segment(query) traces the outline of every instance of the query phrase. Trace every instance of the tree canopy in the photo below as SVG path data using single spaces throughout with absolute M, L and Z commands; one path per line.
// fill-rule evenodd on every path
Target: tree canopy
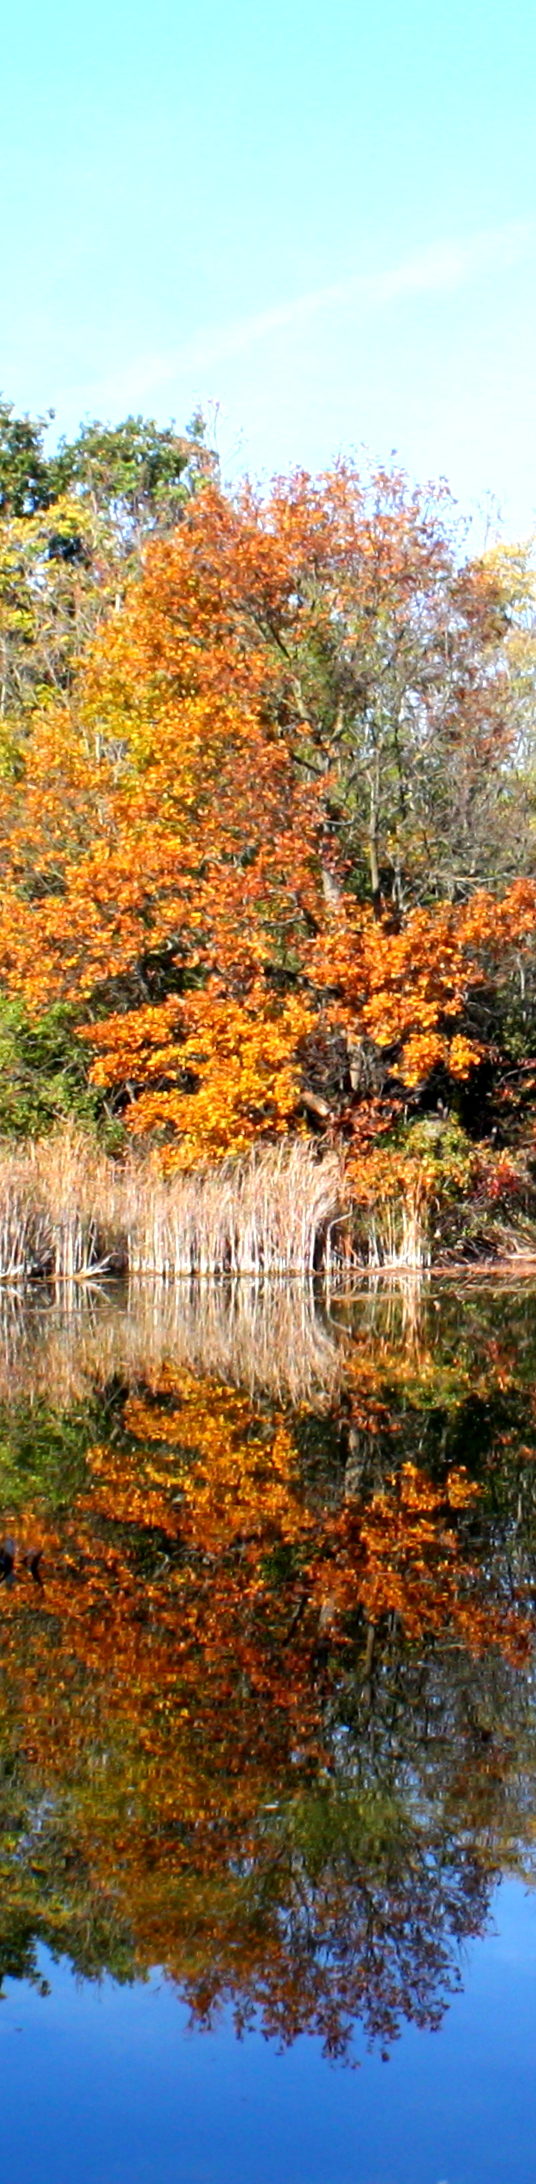
M 494 1074 L 531 1053 L 534 977 L 533 737 L 529 690 L 533 659 L 534 587 L 527 553 L 468 556 L 446 490 L 418 492 L 395 470 L 363 476 L 349 463 L 316 480 L 300 472 L 262 496 L 246 483 L 234 497 L 221 488 L 198 421 L 188 437 L 130 418 L 114 430 L 91 424 L 49 461 L 59 500 L 12 517 L 5 527 L 6 707 L 9 723 L 0 814 L 0 963 L 7 990 L 38 1019 L 51 1007 L 67 1007 L 86 1042 L 92 1081 L 138 1136 L 161 1144 L 166 1158 L 187 1167 L 283 1131 L 325 1127 L 361 1144 L 365 1108 L 393 1116 L 441 1101 L 473 1115 Z

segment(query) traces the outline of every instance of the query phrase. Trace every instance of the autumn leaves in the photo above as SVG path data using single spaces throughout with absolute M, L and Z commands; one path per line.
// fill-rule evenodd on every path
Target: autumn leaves
M 188 1168 L 259 1140 L 309 1128 L 312 1114 L 351 1138 L 361 1095 L 352 1079 L 350 1049 L 366 1037 L 402 1095 L 429 1084 L 463 1081 L 497 1045 L 497 1012 L 479 1008 L 479 996 L 508 982 L 513 951 L 530 960 L 536 897 L 532 880 L 513 870 L 515 713 L 506 576 L 496 564 L 461 562 L 443 499 L 412 495 L 397 475 L 380 474 L 366 487 L 351 467 L 316 482 L 298 474 L 262 504 L 247 487 L 234 504 L 211 481 L 191 499 L 174 528 L 146 544 L 143 571 L 82 653 L 73 691 L 31 714 L 14 774 L 2 787 L 0 965 L 5 982 L 36 1016 L 58 999 L 68 1002 L 87 1042 L 92 1079 L 137 1136 L 163 1146 L 167 1161 Z M 335 1092 L 329 1071 L 334 1038 L 343 1057 Z

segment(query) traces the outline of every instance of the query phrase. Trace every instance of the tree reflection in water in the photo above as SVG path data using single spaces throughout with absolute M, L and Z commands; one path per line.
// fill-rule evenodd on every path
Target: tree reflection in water
M 229 2002 L 239 2031 L 254 2021 L 283 2043 L 316 2031 L 333 2057 L 348 2053 L 356 2027 L 386 2052 L 405 2020 L 435 2028 L 460 1977 L 460 1944 L 485 1928 L 494 1881 L 504 1868 L 532 1875 L 531 1822 L 536 1754 L 531 1662 L 536 1537 L 534 1376 L 536 1296 L 387 1290 L 328 1308 L 298 1289 L 268 1298 L 167 1298 L 161 1316 L 147 1296 L 128 1313 L 110 1298 L 31 1314 L 6 1305 L 2 1353 L 15 1390 L 1 1412 L 0 1487 L 4 1536 L 15 1541 L 15 1562 L 1 1586 L 0 1970 L 37 1979 L 37 1942 L 68 1954 L 81 1974 L 133 1979 L 161 1964 L 204 2026 Z

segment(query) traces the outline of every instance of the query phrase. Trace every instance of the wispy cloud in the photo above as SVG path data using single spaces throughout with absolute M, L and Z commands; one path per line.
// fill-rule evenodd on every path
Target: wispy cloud
M 143 399 L 145 392 L 170 385 L 186 373 L 205 377 L 227 361 L 243 356 L 281 330 L 297 330 L 337 311 L 356 311 L 363 318 L 413 297 L 446 297 L 488 275 L 497 276 L 528 256 L 536 241 L 536 225 L 532 222 L 518 222 L 480 231 L 464 239 L 439 242 L 393 266 L 366 274 L 356 269 L 342 280 L 310 290 L 273 304 L 260 312 L 204 328 L 163 356 L 161 352 L 140 356 L 111 378 L 106 374 L 105 404 Z M 103 385 L 95 383 L 77 392 L 87 409 L 103 401 Z
M 337 308 L 357 307 L 365 313 L 414 296 L 447 295 L 490 271 L 495 275 L 526 256 L 536 233 L 533 223 L 514 223 L 480 232 L 463 241 L 441 242 L 390 268 L 366 274 L 355 271 L 341 281 L 315 288 L 250 316 L 207 329 L 179 348 L 172 359 L 166 360 L 165 371 L 174 376 L 178 368 L 201 365 L 205 368 L 239 355 L 278 330 L 297 327 Z

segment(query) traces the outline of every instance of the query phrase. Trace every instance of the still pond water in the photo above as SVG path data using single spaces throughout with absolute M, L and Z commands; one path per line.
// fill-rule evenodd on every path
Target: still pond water
M 24 2184 L 282 2184 L 530 2184 L 536 2133 L 536 1287 L 470 1282 L 371 1286 L 351 1299 L 291 1289 L 184 1292 L 0 1298 L 0 2050 L 3 2158 Z

